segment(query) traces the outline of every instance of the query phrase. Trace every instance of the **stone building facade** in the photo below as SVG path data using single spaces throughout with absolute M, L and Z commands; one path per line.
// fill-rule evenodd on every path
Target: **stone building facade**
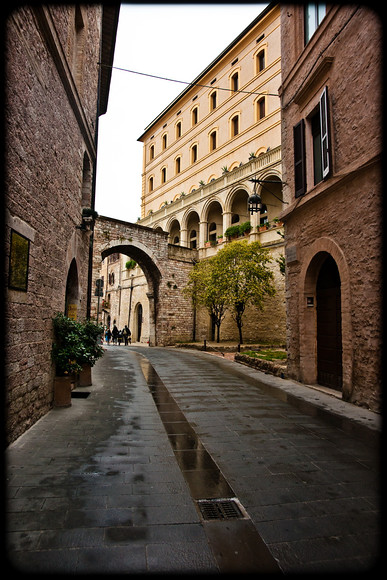
M 139 224 L 168 234 L 168 243 L 197 251 L 199 260 L 213 256 L 227 241 L 225 233 L 228 228 L 250 222 L 251 230 L 247 237 L 251 241 L 259 241 L 272 252 L 272 266 L 277 288 L 277 295 L 267 300 L 263 313 L 253 309 L 245 314 L 244 336 L 246 340 L 261 340 L 284 342 L 286 334 L 284 280 L 276 260 L 284 255 L 283 228 L 277 219 L 283 208 L 281 186 L 281 119 L 279 89 L 281 82 L 280 31 L 280 6 L 272 3 L 164 110 L 148 126 L 138 140 L 144 143 L 142 201 L 142 217 Z M 261 213 L 249 215 L 247 200 L 253 191 L 252 178 L 271 181 L 267 186 L 259 185 L 258 189 L 264 205 Z M 213 338 L 210 316 L 205 311 L 197 315 L 196 339 Z M 234 321 L 227 314 L 220 331 L 222 340 L 238 340 L 238 332 Z M 141 285 L 141 278 L 135 273 L 136 284 Z
M 133 335 L 133 340 L 155 346 L 173 345 L 178 341 L 189 341 L 192 336 L 194 318 L 191 301 L 184 296 L 182 291 L 187 283 L 188 275 L 197 256 L 197 250 L 168 244 L 168 233 L 115 219 L 100 216 L 96 221 L 94 232 L 93 285 L 97 279 L 103 279 L 103 297 L 93 297 L 91 315 L 94 319 L 98 318 L 106 327 L 112 329 L 115 323 L 120 331 L 127 323 Z M 136 261 L 137 266 L 129 271 L 125 265 L 128 260 Z
M 282 124 L 282 155 L 284 187 L 284 199 L 288 204 L 281 216 L 285 222 L 286 236 L 286 255 L 287 341 L 290 376 L 307 384 L 320 384 L 339 392 L 345 400 L 376 410 L 380 408 L 381 382 L 381 241 L 382 237 L 381 106 L 381 60 L 382 32 L 379 16 L 365 6 L 339 5 L 288 4 L 281 7 L 281 21 L 282 85 L 281 90 Z
M 54 367 L 50 356 L 53 339 L 52 318 L 59 311 L 78 318 L 85 318 L 90 308 L 90 233 L 83 223 L 82 208 L 94 208 L 94 173 L 98 116 L 106 111 L 110 80 L 110 69 L 100 70 L 97 64 L 101 57 L 107 65 L 112 63 L 119 8 L 99 5 L 26 5 L 11 13 L 6 22 L 5 71 L 5 194 L 6 214 L 4 239 L 5 243 L 5 302 L 6 350 L 5 381 L 7 388 L 6 415 L 6 438 L 12 442 L 52 407 Z

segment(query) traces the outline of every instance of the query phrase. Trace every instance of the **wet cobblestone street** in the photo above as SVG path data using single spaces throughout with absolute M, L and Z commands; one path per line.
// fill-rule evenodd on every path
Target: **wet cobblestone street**
M 88 398 L 73 399 L 71 408 L 54 409 L 7 449 L 7 553 L 13 565 L 19 570 L 82 573 L 178 572 L 275 571 L 286 573 L 302 572 L 368 571 L 379 554 L 379 454 L 377 449 L 323 420 L 302 413 L 288 403 L 268 395 L 260 385 L 266 377 L 233 362 L 199 352 L 136 346 L 109 348 L 93 370 L 93 381 Z M 236 497 L 247 514 L 243 519 L 208 522 L 203 519 L 196 500 L 205 498 Z M 161 387 L 156 396 L 151 387 L 157 383 Z M 254 546 L 262 567 L 254 558 Z

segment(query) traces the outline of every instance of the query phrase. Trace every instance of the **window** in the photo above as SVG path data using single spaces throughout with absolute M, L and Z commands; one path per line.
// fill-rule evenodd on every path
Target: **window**
M 326 12 L 326 4 L 310 3 L 305 5 L 305 44 L 307 44 L 315 32 L 325 16 Z
M 196 230 L 192 230 L 190 233 L 190 248 L 192 249 L 196 249 L 197 245 L 197 234 Z
M 151 192 L 153 191 L 154 185 L 154 179 L 155 178 L 151 177 L 149 179 L 149 184 L 148 191 Z
M 210 151 L 212 151 L 216 149 L 217 145 L 217 136 L 216 131 L 212 131 L 209 136 L 210 140 Z
M 167 172 L 166 167 L 163 167 L 161 170 L 161 182 L 164 183 L 166 182 Z
M 191 163 L 195 163 L 197 161 L 198 155 L 198 147 L 196 144 L 192 146 L 191 151 Z
M 329 173 L 330 167 L 328 129 L 328 92 L 326 86 L 319 100 L 319 105 L 310 118 L 311 131 L 313 147 L 313 165 L 314 185 L 315 185 L 324 179 Z
M 192 111 L 192 126 L 196 125 L 198 122 L 198 107 L 195 107 Z
M 9 269 L 9 273 L 8 284 L 9 288 L 21 291 L 27 292 L 28 280 L 29 259 L 30 245 L 30 240 L 14 230 L 11 230 Z
M 266 114 L 265 109 L 265 97 L 261 97 L 257 102 L 257 116 L 258 120 L 262 119 L 264 118 Z
M 258 73 L 265 69 L 265 51 L 263 48 L 262 50 L 258 52 L 256 59 L 257 59 L 257 73 Z
M 180 120 L 176 125 L 176 139 L 180 138 L 182 134 L 182 124 Z
M 149 159 L 152 160 L 154 159 L 154 145 L 151 145 L 149 151 Z
M 231 120 L 231 137 L 237 136 L 239 132 L 239 115 L 235 115 Z
M 294 153 L 294 163 L 295 185 L 295 197 L 298 197 L 304 194 L 306 190 L 306 179 L 305 156 L 305 121 L 302 119 L 293 129 Z
M 177 157 L 175 161 L 175 174 L 179 174 L 181 170 L 181 157 Z
M 237 72 L 233 74 L 231 78 L 231 90 L 234 91 L 238 91 L 239 87 L 239 77 L 238 72 Z
M 314 184 L 316 184 L 323 180 L 322 173 L 322 161 L 321 138 L 320 115 L 319 109 L 311 118 L 311 127 L 313 147 L 313 164 Z
M 311 144 L 311 156 L 310 163 L 313 168 L 313 180 L 314 186 L 330 174 L 330 149 L 329 126 L 328 93 L 327 87 L 325 87 L 319 99 L 318 105 L 314 110 L 308 119 L 308 140 Z M 295 197 L 298 197 L 306 192 L 307 187 L 306 178 L 306 164 L 309 158 L 307 160 L 305 145 L 305 134 L 306 128 L 304 119 L 303 119 L 293 128 L 294 148 Z
M 213 91 L 210 95 L 210 109 L 211 111 L 215 109 L 217 105 L 217 95 L 216 91 Z
M 162 143 L 163 149 L 164 151 L 167 147 L 167 134 L 164 134 L 162 138 Z
M 209 233 L 208 237 L 209 241 L 216 241 L 217 237 L 217 225 L 215 222 L 211 222 L 209 226 Z

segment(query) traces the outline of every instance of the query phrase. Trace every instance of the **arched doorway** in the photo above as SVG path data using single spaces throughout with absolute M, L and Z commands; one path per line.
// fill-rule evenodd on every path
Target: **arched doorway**
M 341 294 L 341 282 L 339 272 L 335 260 L 328 254 L 320 269 L 317 280 L 316 289 L 317 315 L 317 382 L 321 385 L 329 387 L 340 391 L 342 387 L 342 349 Z
M 138 303 L 135 308 L 134 315 L 134 341 L 136 342 L 140 342 L 141 340 L 142 329 L 143 315 L 143 311 L 142 304 Z
M 67 277 L 65 299 L 65 315 L 74 320 L 78 319 L 77 318 L 77 314 L 79 299 L 79 292 L 78 273 L 77 266 L 75 258 L 71 262 Z

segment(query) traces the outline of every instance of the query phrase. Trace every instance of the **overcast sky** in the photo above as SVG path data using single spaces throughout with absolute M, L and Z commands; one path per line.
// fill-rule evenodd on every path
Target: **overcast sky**
M 190 82 L 197 76 L 254 20 L 267 4 L 220 4 L 121 4 L 114 59 L 114 67 Z M 142 143 L 137 141 L 145 129 L 170 102 L 184 89 L 186 85 L 161 80 L 113 69 L 109 97 L 107 113 L 99 118 L 96 193 L 96 211 L 101 215 L 135 223 L 141 214 L 141 203 Z

